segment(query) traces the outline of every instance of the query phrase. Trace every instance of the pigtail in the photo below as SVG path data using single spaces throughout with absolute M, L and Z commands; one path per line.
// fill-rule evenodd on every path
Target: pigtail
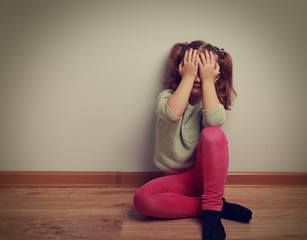
M 169 56 L 168 63 L 168 75 L 167 79 L 163 84 L 166 89 L 171 89 L 175 91 L 179 84 L 181 80 L 181 76 L 179 72 L 179 65 L 181 61 L 182 49 L 182 43 L 178 43 L 174 45 Z
M 233 87 L 233 82 L 232 77 L 233 79 L 232 72 L 232 59 L 229 53 L 225 52 L 224 53 L 225 57 L 221 63 L 220 76 L 217 82 L 216 83 L 216 89 L 219 100 L 226 110 L 229 110 L 232 103 L 233 98 L 237 96 L 237 95 Z

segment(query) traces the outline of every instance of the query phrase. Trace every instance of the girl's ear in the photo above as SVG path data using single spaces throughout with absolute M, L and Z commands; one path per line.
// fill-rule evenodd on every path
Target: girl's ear
M 219 72 L 216 77 L 214 81 L 215 84 L 216 82 L 219 78 L 220 76 L 220 72 Z

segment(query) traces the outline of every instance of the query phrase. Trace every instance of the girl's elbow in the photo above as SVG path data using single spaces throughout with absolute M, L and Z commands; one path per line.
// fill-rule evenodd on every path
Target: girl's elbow
M 225 117 L 221 117 L 223 118 L 218 119 L 203 121 L 203 126 L 206 127 L 221 127 L 225 121 Z

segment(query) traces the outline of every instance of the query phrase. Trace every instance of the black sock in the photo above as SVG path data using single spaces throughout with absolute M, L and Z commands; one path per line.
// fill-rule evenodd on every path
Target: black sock
M 226 238 L 226 234 L 223 226 L 221 220 L 220 212 L 215 211 L 211 210 L 205 210 L 203 211 L 202 220 L 203 221 L 202 223 L 203 227 L 202 232 L 203 240 L 223 240 Z
M 226 202 L 226 201 L 223 197 L 223 206 L 221 214 L 221 217 L 226 219 L 239 221 L 242 222 L 249 222 L 250 219 L 251 221 L 252 215 L 252 211 L 240 205 Z

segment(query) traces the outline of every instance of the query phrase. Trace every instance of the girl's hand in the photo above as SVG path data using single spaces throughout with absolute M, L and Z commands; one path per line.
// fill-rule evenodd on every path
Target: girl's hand
M 185 53 L 183 61 L 180 63 L 179 68 L 179 72 L 183 80 L 184 79 L 188 79 L 192 81 L 194 81 L 197 75 L 198 71 L 199 55 L 198 50 L 192 49 L 192 48 L 185 52 Z
M 214 56 L 212 52 L 208 52 L 206 49 L 204 54 L 204 52 L 201 52 L 200 55 L 200 59 L 198 63 L 199 67 L 199 69 L 200 79 L 202 83 L 206 82 L 213 83 L 218 79 L 219 75 L 220 71 L 219 73 L 220 68 L 218 64 L 214 58 Z

